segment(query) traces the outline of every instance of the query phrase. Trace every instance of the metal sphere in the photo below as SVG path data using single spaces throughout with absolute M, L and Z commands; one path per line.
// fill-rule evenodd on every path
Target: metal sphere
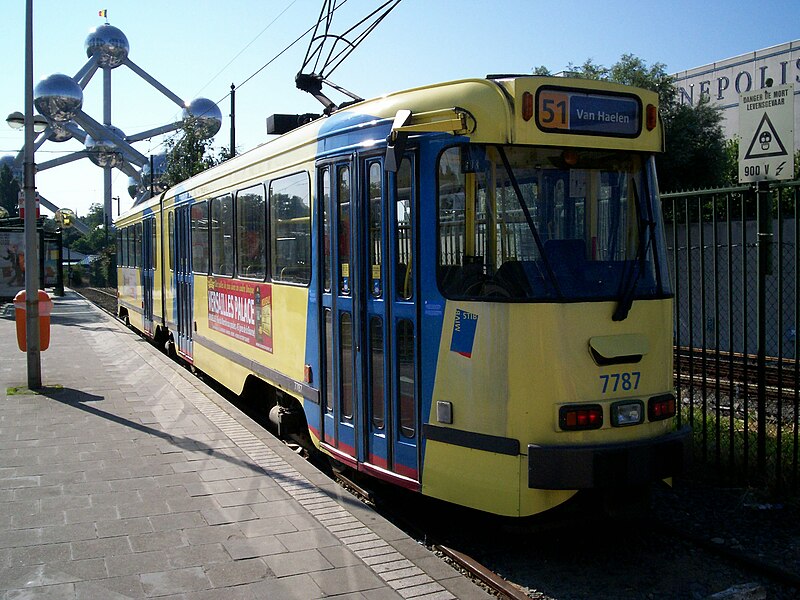
M 22 166 L 15 167 L 15 157 L 11 155 L 5 155 L 0 158 L 0 169 L 6 166 L 10 169 L 13 178 L 21 183 L 23 180 Z
M 123 154 L 113 141 L 109 138 L 99 139 L 95 139 L 91 135 L 87 135 L 84 145 L 90 160 L 96 165 L 103 168 L 113 168 L 122 166 L 124 162 Z M 110 130 L 118 136 L 124 139 L 125 135 L 118 128 L 108 125 L 105 129 Z
M 124 62 L 128 55 L 130 49 L 128 40 L 121 30 L 109 24 L 103 24 L 91 31 L 85 41 L 85 46 L 87 57 L 97 56 L 98 66 L 102 68 L 116 68 Z
M 139 180 L 132 176 L 128 178 L 128 185 L 127 190 L 131 198 L 135 199 L 138 193 L 139 189 Z
M 52 132 L 48 138 L 49 141 L 58 142 L 64 142 L 72 139 L 73 135 L 71 132 L 64 127 L 65 123 L 52 122 L 50 125 Z
M 211 138 L 220 130 L 222 122 L 222 115 L 218 106 L 212 101 L 206 98 L 200 98 L 193 99 L 183 111 L 183 119 L 193 118 L 197 120 L 198 132 L 203 138 Z
M 34 92 L 34 104 L 39 113 L 46 117 L 50 122 L 65 122 L 71 120 L 82 107 L 83 97 L 83 92 L 78 83 L 68 76 L 63 74 L 54 74 L 41 80 L 36 86 Z
M 144 164 L 141 171 L 141 191 L 150 191 L 151 183 L 151 178 L 153 181 L 153 189 L 154 193 L 160 193 L 166 190 L 167 186 L 163 179 L 166 172 L 167 162 L 167 158 L 166 154 L 153 155 L 153 172 L 151 173 L 150 165 L 149 161 Z

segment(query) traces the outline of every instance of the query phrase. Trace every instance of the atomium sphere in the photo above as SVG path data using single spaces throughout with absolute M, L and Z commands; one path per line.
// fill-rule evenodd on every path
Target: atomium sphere
M 98 66 L 102 68 L 116 68 L 124 62 L 128 55 L 130 49 L 128 40 L 121 30 L 109 24 L 103 24 L 91 31 L 86 39 L 85 44 L 86 53 L 89 58 L 96 56 Z
M 15 157 L 11 155 L 5 155 L 0 158 L 0 169 L 7 166 L 11 171 L 12 177 L 19 182 L 23 182 L 22 166 L 15 167 Z
M 52 131 L 48 139 L 49 141 L 58 142 L 64 142 L 72 139 L 73 135 L 64 125 L 64 123 L 52 122 L 50 125 Z
M 153 172 L 154 176 L 153 183 L 153 189 L 154 193 L 160 193 L 166 190 L 167 186 L 163 179 L 166 172 L 167 162 L 167 158 L 166 154 L 153 155 Z M 141 191 L 150 191 L 151 181 L 151 173 L 150 164 L 148 160 L 143 166 L 141 172 Z
M 206 98 L 200 98 L 193 99 L 183 111 L 183 119 L 185 120 L 191 117 L 197 120 L 198 128 L 198 133 L 205 138 L 211 138 L 220 130 L 222 122 L 222 116 L 219 107 L 212 101 Z
M 123 153 L 110 138 L 96 139 L 87 134 L 84 145 L 90 159 L 95 165 L 105 168 L 113 168 L 122 166 L 124 162 Z M 117 128 L 112 126 L 106 126 L 106 129 L 111 131 L 119 137 L 125 139 L 125 134 Z
M 34 105 L 40 114 L 46 117 L 50 122 L 65 122 L 71 120 L 82 107 L 83 97 L 83 92 L 78 83 L 68 76 L 63 74 L 54 74 L 41 80 L 36 86 L 34 92 Z
M 139 180 L 135 177 L 128 177 L 128 185 L 127 190 L 131 199 L 136 198 L 139 190 Z

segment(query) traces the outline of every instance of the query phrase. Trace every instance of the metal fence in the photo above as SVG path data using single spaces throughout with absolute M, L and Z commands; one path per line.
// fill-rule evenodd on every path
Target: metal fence
M 723 483 L 768 487 L 779 492 L 800 492 L 799 398 L 798 393 L 800 346 L 797 331 L 800 320 L 797 292 L 800 269 L 800 219 L 798 203 L 800 181 L 788 183 L 729 188 L 662 195 L 671 274 L 675 293 L 675 384 L 681 407 L 680 419 L 691 424 L 695 433 L 695 461 L 719 477 Z

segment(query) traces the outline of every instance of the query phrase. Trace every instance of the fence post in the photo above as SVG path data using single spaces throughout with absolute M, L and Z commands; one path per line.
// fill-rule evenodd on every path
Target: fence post
M 757 196 L 757 243 L 758 255 L 757 278 L 757 471 L 762 478 L 766 473 L 766 326 L 766 279 L 769 268 L 769 253 L 772 237 L 770 222 L 770 192 L 769 183 L 762 181 L 758 183 Z

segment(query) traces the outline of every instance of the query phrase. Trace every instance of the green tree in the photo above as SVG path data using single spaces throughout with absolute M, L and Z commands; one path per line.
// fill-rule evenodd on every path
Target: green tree
M 20 190 L 20 184 L 13 176 L 12 172 L 8 165 L 3 165 L 0 171 L 0 206 L 4 207 L 8 212 L 10 216 L 17 216 L 17 210 L 18 194 Z
M 674 191 L 714 187 L 727 184 L 726 175 L 730 170 L 726 167 L 726 153 L 725 140 L 721 125 L 721 109 L 704 98 L 697 106 L 675 104 L 674 108 L 663 115 L 665 130 L 665 152 L 656 158 L 660 186 L 662 191 Z
M 167 141 L 167 164 L 163 182 L 168 186 L 173 186 L 221 162 L 222 153 L 214 157 L 212 145 L 213 139 L 204 135 L 202 122 L 194 117 L 188 117 L 183 122 L 183 136 L 177 142 L 174 138 Z

